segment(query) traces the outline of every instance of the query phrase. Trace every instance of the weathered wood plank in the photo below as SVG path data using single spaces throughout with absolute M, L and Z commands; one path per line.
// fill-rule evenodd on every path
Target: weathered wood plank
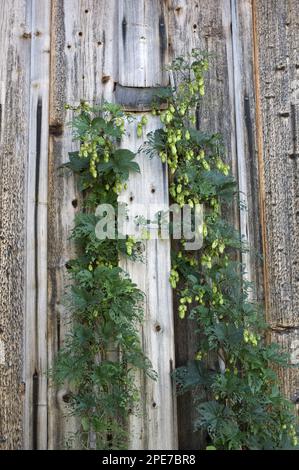
M 171 376 L 171 372 L 174 365 L 174 338 L 171 289 L 168 281 L 170 270 L 170 240 L 151 240 L 144 243 L 144 264 L 126 262 L 122 263 L 134 281 L 145 294 L 145 322 L 140 333 L 144 351 L 158 374 L 157 382 L 148 379 L 142 374 L 136 374 L 136 380 L 141 393 L 142 415 L 130 417 L 130 449 L 175 449 L 177 445 L 176 404 Z M 163 2 L 156 0 L 151 2 L 135 0 L 125 0 L 119 4 L 119 80 L 120 86 L 135 87 L 150 87 L 167 85 L 169 80 L 164 70 L 168 51 L 166 10 Z M 136 203 L 144 204 L 148 207 L 152 204 L 168 204 L 168 184 L 167 171 L 158 158 L 150 160 L 143 153 L 137 157 L 141 168 L 141 175 L 130 175 L 127 191 L 121 196 L 121 200 L 129 204 Z M 136 151 L 143 141 L 136 138 L 136 123 L 129 128 L 127 137 L 123 139 L 122 145 Z M 160 126 L 159 120 L 148 113 L 148 121 L 146 133 Z M 138 120 L 141 116 L 136 114 Z
M 41 4 L 37 1 L 33 1 L 31 7 L 31 50 L 30 73 L 29 155 L 27 162 L 27 194 L 26 227 L 27 231 L 26 242 L 26 296 L 25 323 L 25 349 L 24 353 L 26 391 L 25 402 L 24 436 L 25 440 L 24 445 L 26 449 L 47 449 L 47 390 L 48 386 L 47 373 L 47 213 L 48 179 L 48 137 L 49 127 L 48 123 L 50 32 L 50 1 L 45 1 Z
M 130 417 L 130 449 L 176 449 L 176 401 L 171 377 L 171 373 L 174 367 L 174 339 L 171 290 L 168 281 L 170 269 L 170 240 L 153 239 L 148 241 L 143 240 L 143 262 L 135 262 L 125 261 L 121 263 L 132 279 L 145 294 L 144 310 L 145 318 L 141 333 L 141 339 L 144 351 L 150 360 L 158 376 L 157 381 L 144 377 L 143 373 L 136 374 L 136 382 L 141 392 L 141 414 Z M 120 201 L 127 203 L 129 212 L 131 204 L 144 204 L 147 210 L 151 204 L 155 204 L 157 212 L 159 205 L 161 210 L 167 208 L 168 203 L 167 168 L 163 166 L 158 158 L 150 159 L 142 152 L 137 158 L 142 174 L 135 174 L 130 176 L 127 189 L 120 197 Z M 136 137 L 136 123 L 132 123 L 121 145 L 133 151 L 137 151 L 142 141 Z M 159 119 L 151 117 L 146 127 L 146 132 L 156 129 L 160 124 Z M 147 213 L 142 212 L 138 214 L 147 217 Z M 150 217 L 148 212 L 148 218 L 154 219 L 154 212 Z M 144 132 L 143 139 L 147 138 Z
M 230 91 L 228 85 L 231 75 L 227 62 L 230 49 L 227 50 L 226 37 L 231 31 L 225 26 L 229 24 L 230 12 L 229 2 L 225 2 L 226 6 L 223 6 L 221 1 L 210 1 L 208 9 L 205 1 L 189 2 L 185 0 L 172 0 L 170 4 L 169 23 L 169 35 L 170 49 L 173 57 L 184 55 L 191 52 L 192 48 L 197 48 L 212 54 L 217 58 L 217 62 L 212 55 L 210 69 L 206 77 L 206 89 L 209 96 L 202 101 L 199 116 L 199 127 L 208 132 L 222 132 L 224 136 L 224 142 L 230 158 L 235 154 L 235 146 L 232 133 L 233 124 L 230 105 Z M 196 449 L 202 444 L 201 434 L 193 432 L 193 424 L 196 417 L 191 393 L 178 398 L 179 448 L 188 449 Z M 198 347 L 198 341 L 194 333 L 194 325 L 188 320 L 181 320 L 175 315 L 176 361 L 178 366 L 186 364 L 189 359 L 193 359 Z
M 231 52 L 230 44 L 226 40 L 226 36 L 230 34 L 230 29 L 226 27 L 230 21 L 230 2 L 210 1 L 208 9 L 205 1 L 189 2 L 185 0 L 172 0 L 170 4 L 169 25 L 170 35 L 169 39 L 171 52 L 173 57 L 190 53 L 193 47 L 211 53 L 211 60 L 210 70 L 206 77 L 206 89 L 209 96 L 202 101 L 198 119 L 200 128 L 208 132 L 222 132 L 224 136 L 224 143 L 228 151 L 230 163 L 232 158 L 235 154 L 235 145 L 232 133 L 233 124 L 230 103 L 230 90 L 228 84 L 231 78 L 231 72 L 226 61 L 230 60 Z M 199 447 L 202 442 L 201 434 L 193 432 L 193 423 L 196 416 L 191 393 L 178 398 L 179 448 L 194 449 Z M 178 366 L 186 364 L 189 359 L 193 359 L 198 347 L 198 341 L 194 333 L 194 327 L 189 320 L 181 320 L 175 315 L 176 361 Z
M 125 66 L 119 68 L 119 83 L 124 86 L 139 87 L 149 87 L 166 84 L 168 83 L 168 76 L 165 67 L 168 52 L 167 29 L 165 14 L 164 2 L 155 0 L 149 2 L 145 0 L 122 0 L 119 4 L 119 62 Z
M 274 331 L 273 337 L 285 344 L 292 355 L 295 363 L 298 364 L 298 341 L 299 276 L 297 255 L 299 248 L 299 235 L 298 216 L 299 210 L 298 171 L 297 167 L 298 157 L 298 132 L 299 86 L 298 73 L 299 69 L 298 46 L 299 37 L 298 18 L 298 4 L 296 0 L 285 2 L 281 0 L 265 0 L 258 2 L 253 0 L 253 10 L 255 25 L 256 59 L 259 75 L 259 110 L 260 114 L 259 137 L 259 150 L 262 186 L 264 190 L 262 197 L 264 216 L 264 243 L 265 249 L 267 315 Z M 289 373 L 294 377 L 289 381 L 289 374 L 281 370 L 281 376 L 283 387 L 289 397 L 295 401 L 298 400 L 298 369 Z M 277 329 L 281 329 L 281 334 L 276 336 Z
M 262 268 L 260 259 L 254 254 L 261 251 L 261 245 L 259 227 L 258 184 L 255 127 L 255 110 L 252 56 L 252 25 L 250 1 L 238 2 L 227 0 L 211 0 L 208 6 L 205 1 L 188 2 L 184 0 L 172 0 L 170 4 L 170 36 L 169 40 L 173 57 L 191 52 L 192 48 L 198 48 L 210 54 L 210 69 L 206 77 L 206 95 L 202 101 L 198 118 L 200 129 L 209 133 L 218 132 L 222 134 L 226 153 L 226 159 L 239 183 L 239 188 L 242 193 L 241 198 L 246 203 L 248 210 L 239 212 L 237 205 L 226 211 L 226 216 L 246 237 L 253 252 L 244 256 L 243 261 L 247 267 L 247 277 L 256 282 L 258 289 L 254 294 L 258 299 L 262 299 L 263 293 Z M 201 437 L 197 434 L 193 434 L 194 407 L 190 396 L 178 398 L 178 417 L 180 433 L 179 440 L 181 448 L 197 448 Z M 176 358 L 178 365 L 184 364 L 188 359 L 193 358 L 196 351 L 196 343 L 191 322 L 176 319 Z
M 14 0 L 2 7 L 0 22 L 0 90 L 1 107 L 0 124 L 0 351 L 0 449 L 20 449 L 23 445 L 23 401 L 25 388 L 23 374 L 23 334 L 25 294 L 24 290 L 25 276 L 25 216 L 26 164 L 28 152 L 29 79 L 30 47 L 30 37 L 31 9 L 27 2 Z
M 253 40 L 252 9 L 251 0 L 240 2 L 232 0 L 231 5 L 233 62 L 233 81 L 232 85 L 234 92 L 235 131 L 237 163 L 238 184 L 241 205 L 240 216 L 240 234 L 248 244 L 250 251 L 242 254 L 242 260 L 246 270 L 244 278 L 255 283 L 250 297 L 260 300 L 263 300 L 263 275 L 261 259 L 262 247 L 260 230 L 259 197 L 258 165 L 256 137 L 255 97 L 253 61 Z
M 290 364 L 294 367 L 286 368 L 278 368 L 278 374 L 281 384 L 281 388 L 284 395 L 290 398 L 296 404 L 297 412 L 299 411 L 299 376 L 298 372 L 299 354 L 299 328 L 291 329 L 279 328 L 275 328 L 272 333 L 272 340 L 279 344 L 282 350 L 290 354 Z
M 57 351 L 62 345 L 67 329 L 66 325 L 67 313 L 63 304 L 64 293 L 68 280 L 66 274 L 65 264 L 74 254 L 74 247 L 68 238 L 73 224 L 74 216 L 80 205 L 80 198 L 73 177 L 67 174 L 62 174 L 57 168 L 68 160 L 68 152 L 75 149 L 76 144 L 72 143 L 71 129 L 65 125 L 72 118 L 71 113 L 64 110 L 64 103 L 75 104 L 82 99 L 98 103 L 105 99 L 112 101 L 114 84 L 117 80 L 117 43 L 116 39 L 117 25 L 117 2 L 109 0 L 52 0 L 51 40 L 51 71 L 50 116 L 49 189 L 49 206 L 48 271 L 49 293 L 48 302 L 49 314 L 48 333 L 49 365 L 52 364 Z M 48 437 L 50 450 L 63 447 L 77 428 L 76 420 L 67 414 L 68 391 L 49 387 Z M 74 441 L 70 446 L 77 447 L 78 443 Z

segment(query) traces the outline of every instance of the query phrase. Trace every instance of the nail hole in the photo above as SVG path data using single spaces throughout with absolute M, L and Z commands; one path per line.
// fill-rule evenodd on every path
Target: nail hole
M 131 202 L 134 200 L 134 196 L 130 196 L 129 199 L 130 203 Z
M 28 39 L 31 38 L 32 34 L 31 36 L 31 33 L 24 32 L 22 36 L 24 39 Z
M 152 188 L 151 191 L 151 193 L 155 193 L 156 192 L 155 188 Z
M 66 393 L 68 394 L 64 394 L 62 398 L 62 399 L 65 403 L 69 403 L 71 398 L 70 394 Z
M 155 327 L 155 329 L 158 333 L 159 332 L 161 331 L 161 327 L 158 323 Z
M 195 24 L 193 24 L 193 29 L 197 29 L 197 25 Z
M 98 46 L 102 45 L 102 43 L 103 42 L 99 41 L 97 43 Z
M 83 36 L 83 33 L 81 31 L 77 34 L 80 36 Z
M 75 200 L 72 200 L 72 205 L 75 209 L 76 207 L 77 209 L 78 203 L 77 199 L 73 199 Z
M 153 408 L 156 408 L 157 405 L 156 402 L 153 402 L 152 405 Z
M 83 81 L 85 78 L 85 76 L 83 74 L 82 77 Z
M 85 10 L 86 15 L 89 11 L 88 9 L 85 9 Z
M 69 45 L 68 43 L 67 48 L 70 49 L 71 47 L 70 43 Z

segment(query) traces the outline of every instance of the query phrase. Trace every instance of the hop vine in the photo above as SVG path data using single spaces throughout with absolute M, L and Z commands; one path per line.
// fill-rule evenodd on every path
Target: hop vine
M 199 349 L 192 361 L 176 370 L 175 377 L 180 394 L 192 389 L 197 416 L 194 427 L 206 431 L 208 449 L 275 449 L 296 447 L 298 442 L 293 404 L 281 395 L 275 368 L 279 366 L 288 366 L 289 358 L 280 351 L 276 344 L 267 344 L 265 337 L 268 328 L 260 307 L 249 298 L 249 291 L 253 287 L 242 278 L 245 268 L 237 259 L 248 248 L 237 232 L 224 217 L 225 209 L 236 200 L 237 186 L 225 158 L 221 137 L 216 134 L 209 135 L 196 129 L 196 116 L 200 101 L 204 95 L 204 76 L 209 64 L 207 56 L 196 50 L 188 57 L 175 59 L 169 69 L 178 84 L 161 94 L 167 101 L 167 111 L 154 110 L 154 114 L 159 114 L 163 127 L 148 135 L 147 150 L 150 155 L 157 151 L 163 163 L 167 163 L 170 176 L 169 191 L 171 199 L 182 207 L 187 203 L 192 209 L 197 203 L 204 206 L 203 245 L 199 251 L 185 251 L 185 239 L 174 245 L 170 283 L 178 299 L 178 314 L 181 319 L 187 318 L 195 322 Z
M 197 416 L 194 427 L 206 431 L 208 449 L 276 449 L 297 447 L 297 430 L 293 405 L 281 394 L 275 367 L 289 365 L 289 358 L 274 344 L 268 344 L 265 339 L 268 328 L 259 305 L 251 300 L 249 292 L 252 287 L 242 275 L 245 268 L 238 260 L 247 246 L 223 215 L 227 206 L 234 203 L 237 195 L 237 185 L 226 162 L 220 135 L 209 135 L 196 128 L 196 117 L 199 104 L 205 92 L 204 75 L 208 68 L 208 57 L 194 50 L 190 57 L 176 59 L 168 70 L 179 84 L 160 91 L 158 98 L 168 101 L 164 112 L 154 105 L 152 114 L 160 116 L 162 128 L 149 134 L 145 149 L 150 155 L 158 153 L 163 163 L 169 165 L 169 191 L 171 199 L 182 207 L 186 204 L 192 209 L 198 204 L 204 205 L 203 247 L 195 252 L 185 250 L 186 239 L 173 243 L 170 283 L 178 298 L 178 314 L 182 321 L 187 318 L 195 322 L 198 344 L 196 355 L 186 366 L 176 369 L 175 376 L 179 394 L 192 389 Z M 75 115 L 71 125 L 80 150 L 69 153 L 69 162 L 64 166 L 75 174 L 84 200 L 82 211 L 77 213 L 71 236 L 77 246 L 77 256 L 67 264 L 71 283 L 68 296 L 68 307 L 70 314 L 70 332 L 54 366 L 53 375 L 57 382 L 67 382 L 70 388 L 70 411 L 80 419 L 79 439 L 84 448 L 111 449 L 126 449 L 128 416 L 138 408 L 139 394 L 134 381 L 135 370 L 141 369 L 154 379 L 155 375 L 141 348 L 138 329 L 143 317 L 142 304 L 143 294 L 118 265 L 120 256 L 138 259 L 138 242 L 130 236 L 100 239 L 96 237 L 97 216 L 95 210 L 99 204 L 108 203 L 116 208 L 118 195 L 126 186 L 130 172 L 140 172 L 134 153 L 119 146 L 128 117 L 119 106 L 108 103 L 96 108 L 82 102 L 78 108 L 71 108 Z M 137 124 L 137 135 L 141 138 L 148 119 L 144 115 Z
M 69 408 L 71 413 L 78 417 L 80 426 L 76 437 L 83 448 L 102 449 L 123 449 L 128 447 L 127 427 L 129 415 L 138 411 L 139 391 L 135 385 L 135 371 L 140 369 L 154 379 L 155 375 L 148 359 L 144 356 L 139 339 L 138 329 L 143 320 L 143 294 L 118 265 L 120 256 L 126 256 L 132 259 L 137 259 L 137 244 L 133 237 L 123 237 L 98 239 L 96 235 L 96 226 L 100 218 L 96 216 L 96 208 L 99 204 L 108 203 L 116 208 L 118 194 L 124 189 L 130 172 L 139 172 L 139 166 L 134 160 L 135 154 L 128 150 L 119 148 L 120 141 L 125 132 L 125 122 L 129 119 L 118 106 L 106 102 L 101 107 L 93 107 L 84 102 L 77 107 L 67 107 L 75 113 L 71 123 L 74 137 L 80 146 L 78 151 L 69 153 L 69 162 L 63 166 L 74 173 L 84 201 L 82 211 L 77 213 L 71 236 L 76 245 L 77 257 L 67 263 L 68 271 L 71 283 L 67 297 L 67 306 L 70 313 L 70 331 L 63 348 L 59 353 L 53 369 L 53 375 L 57 383 L 67 383 L 70 390 Z

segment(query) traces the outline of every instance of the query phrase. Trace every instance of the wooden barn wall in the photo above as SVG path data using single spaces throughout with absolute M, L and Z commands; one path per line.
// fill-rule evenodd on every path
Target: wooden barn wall
M 81 201 L 73 176 L 60 173 L 59 166 L 67 160 L 69 151 L 74 148 L 68 123 L 72 114 L 64 109 L 64 103 L 74 104 L 83 98 L 90 101 L 115 100 L 115 88 L 118 83 L 124 86 L 150 86 L 166 79 L 160 68 L 168 59 L 191 51 L 194 46 L 211 53 L 205 96 L 198 116 L 199 127 L 205 131 L 223 133 L 227 161 L 231 164 L 248 210 L 239 212 L 237 206 L 228 210 L 228 216 L 247 238 L 254 252 L 244 256 L 248 278 L 256 282 L 258 288 L 251 295 L 266 302 L 267 316 L 272 326 L 272 336 L 291 352 L 292 363 L 298 363 L 299 335 L 298 317 L 298 183 L 297 179 L 299 100 L 299 62 L 295 52 L 298 41 L 298 14 L 294 0 L 126 0 L 0 0 L 2 11 L 0 22 L 0 147 L 0 449 L 36 448 L 45 449 L 64 448 L 69 435 L 77 428 L 76 420 L 67 414 L 68 390 L 56 390 L 46 373 L 65 337 L 67 313 L 62 300 L 67 282 L 65 264 L 75 251 L 68 236 Z M 167 244 L 152 249 L 145 247 L 148 270 L 127 265 L 133 277 L 148 289 L 147 321 L 143 330 L 143 343 L 166 381 L 155 385 L 142 385 L 143 403 L 150 419 L 131 421 L 131 448 L 148 447 L 175 448 L 177 439 L 175 402 L 168 374 L 174 363 L 171 310 L 161 298 L 172 298 L 167 279 Z M 178 400 L 177 406 L 179 447 L 197 449 L 200 436 L 192 433 L 192 408 L 189 396 Z M 179 366 L 195 354 L 195 344 L 191 325 L 174 317 L 176 362 Z M 161 188 L 167 181 L 167 173 L 162 179 L 158 161 L 152 166 L 146 166 L 145 199 L 168 198 Z M 298 371 L 280 371 L 284 390 L 294 401 L 298 400 Z M 164 259 L 160 292 L 155 296 L 154 269 L 157 256 Z M 129 189 L 137 199 L 141 196 L 140 189 L 132 178 Z M 164 420 L 166 428 L 156 428 L 157 419 Z M 124 16 L 128 41 L 124 44 Z M 159 303 L 168 315 L 153 307 Z M 256 253 L 264 251 L 264 264 Z M 149 125 L 153 128 L 158 124 L 151 119 Z M 137 144 L 133 138 L 128 142 L 133 147 Z

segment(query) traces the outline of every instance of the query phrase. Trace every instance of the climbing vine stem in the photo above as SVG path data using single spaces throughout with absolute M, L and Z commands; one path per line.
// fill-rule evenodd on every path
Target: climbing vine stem
M 187 317 L 197 325 L 198 350 L 194 358 L 186 366 L 178 368 L 175 375 L 179 392 L 193 391 L 197 417 L 194 427 L 206 431 L 208 449 L 276 449 L 297 446 L 296 425 L 293 406 L 280 392 L 275 367 L 288 366 L 288 357 L 280 352 L 277 344 L 266 344 L 264 339 L 268 326 L 258 305 L 249 299 L 248 292 L 252 286 L 241 277 L 245 267 L 239 262 L 241 252 L 247 249 L 246 244 L 223 216 L 224 208 L 233 203 L 237 194 L 237 185 L 224 158 L 220 135 L 210 135 L 195 128 L 197 110 L 204 93 L 204 75 L 208 68 L 207 56 L 195 50 L 189 57 L 175 59 L 169 69 L 179 85 L 162 91 L 160 95 L 168 104 L 166 111 L 153 110 L 154 114 L 159 114 L 163 128 L 149 134 L 146 147 L 149 154 L 158 152 L 163 163 L 167 163 L 170 176 L 169 190 L 172 200 L 180 205 L 189 204 L 192 209 L 197 203 L 204 206 L 203 245 L 199 251 L 185 251 L 185 240 L 181 240 L 173 253 L 170 282 L 178 298 L 178 314 L 181 319 Z

